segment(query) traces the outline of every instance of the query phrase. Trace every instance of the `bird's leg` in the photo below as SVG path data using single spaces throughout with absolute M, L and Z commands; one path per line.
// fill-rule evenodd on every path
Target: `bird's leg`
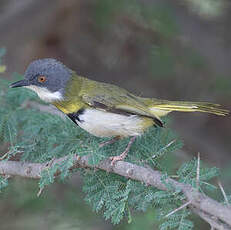
M 136 136 L 135 136 L 131 138 L 124 152 L 121 154 L 117 156 L 110 157 L 110 160 L 112 160 L 111 163 L 111 165 L 113 165 L 118 161 L 123 160 L 127 155 L 131 147 L 131 146 L 134 142 L 136 138 Z
M 116 141 L 120 139 L 120 136 L 116 136 L 114 137 L 110 140 L 100 143 L 99 146 L 100 148 L 106 145 L 115 143 Z

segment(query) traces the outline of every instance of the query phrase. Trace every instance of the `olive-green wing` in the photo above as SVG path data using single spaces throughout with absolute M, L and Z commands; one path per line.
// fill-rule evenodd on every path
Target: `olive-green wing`
M 97 108 L 116 113 L 121 113 L 134 114 L 149 117 L 153 119 L 157 125 L 162 126 L 163 125 L 160 119 L 149 111 L 149 109 L 139 98 L 125 90 L 121 88 L 114 85 L 92 81 L 88 81 L 84 83 L 79 95 L 82 99 L 84 103 L 88 104 L 89 106 Z

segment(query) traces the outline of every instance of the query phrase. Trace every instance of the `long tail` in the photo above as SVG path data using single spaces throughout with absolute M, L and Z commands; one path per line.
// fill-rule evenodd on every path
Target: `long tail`
M 205 102 L 194 102 L 174 101 L 161 100 L 153 99 L 147 99 L 146 97 L 145 102 L 149 108 L 152 113 L 160 117 L 165 115 L 173 111 L 190 112 L 202 112 L 214 114 L 224 116 L 228 115 L 230 113 L 229 110 L 224 109 L 220 108 L 220 105 L 218 104 L 209 103 Z

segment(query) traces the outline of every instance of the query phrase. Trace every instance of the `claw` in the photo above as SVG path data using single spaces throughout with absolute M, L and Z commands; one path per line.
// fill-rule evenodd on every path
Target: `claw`
M 125 159 L 127 154 L 126 155 L 124 154 L 123 156 L 124 151 L 121 155 L 110 157 L 112 167 L 113 166 L 114 166 L 117 161 L 121 161 Z
M 131 147 L 131 146 L 135 140 L 136 138 L 137 137 L 132 137 L 129 142 L 124 152 L 121 154 L 117 156 L 110 157 L 112 167 L 113 166 L 114 166 L 117 161 L 120 161 L 125 159 Z

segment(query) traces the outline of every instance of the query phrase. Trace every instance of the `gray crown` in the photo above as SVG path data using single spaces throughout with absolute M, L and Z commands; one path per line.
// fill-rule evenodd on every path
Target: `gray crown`
M 72 71 L 63 64 L 60 62 L 54 59 L 50 58 L 45 58 L 47 59 L 40 59 L 36 60 L 29 64 L 29 65 L 25 72 L 25 78 L 29 83 L 29 85 L 34 85 L 42 87 L 46 87 L 49 91 L 54 92 L 59 91 L 63 93 L 64 90 L 67 82 L 70 78 L 72 73 Z M 38 82 L 37 78 L 41 75 L 43 75 L 47 78 L 46 82 L 42 83 Z

